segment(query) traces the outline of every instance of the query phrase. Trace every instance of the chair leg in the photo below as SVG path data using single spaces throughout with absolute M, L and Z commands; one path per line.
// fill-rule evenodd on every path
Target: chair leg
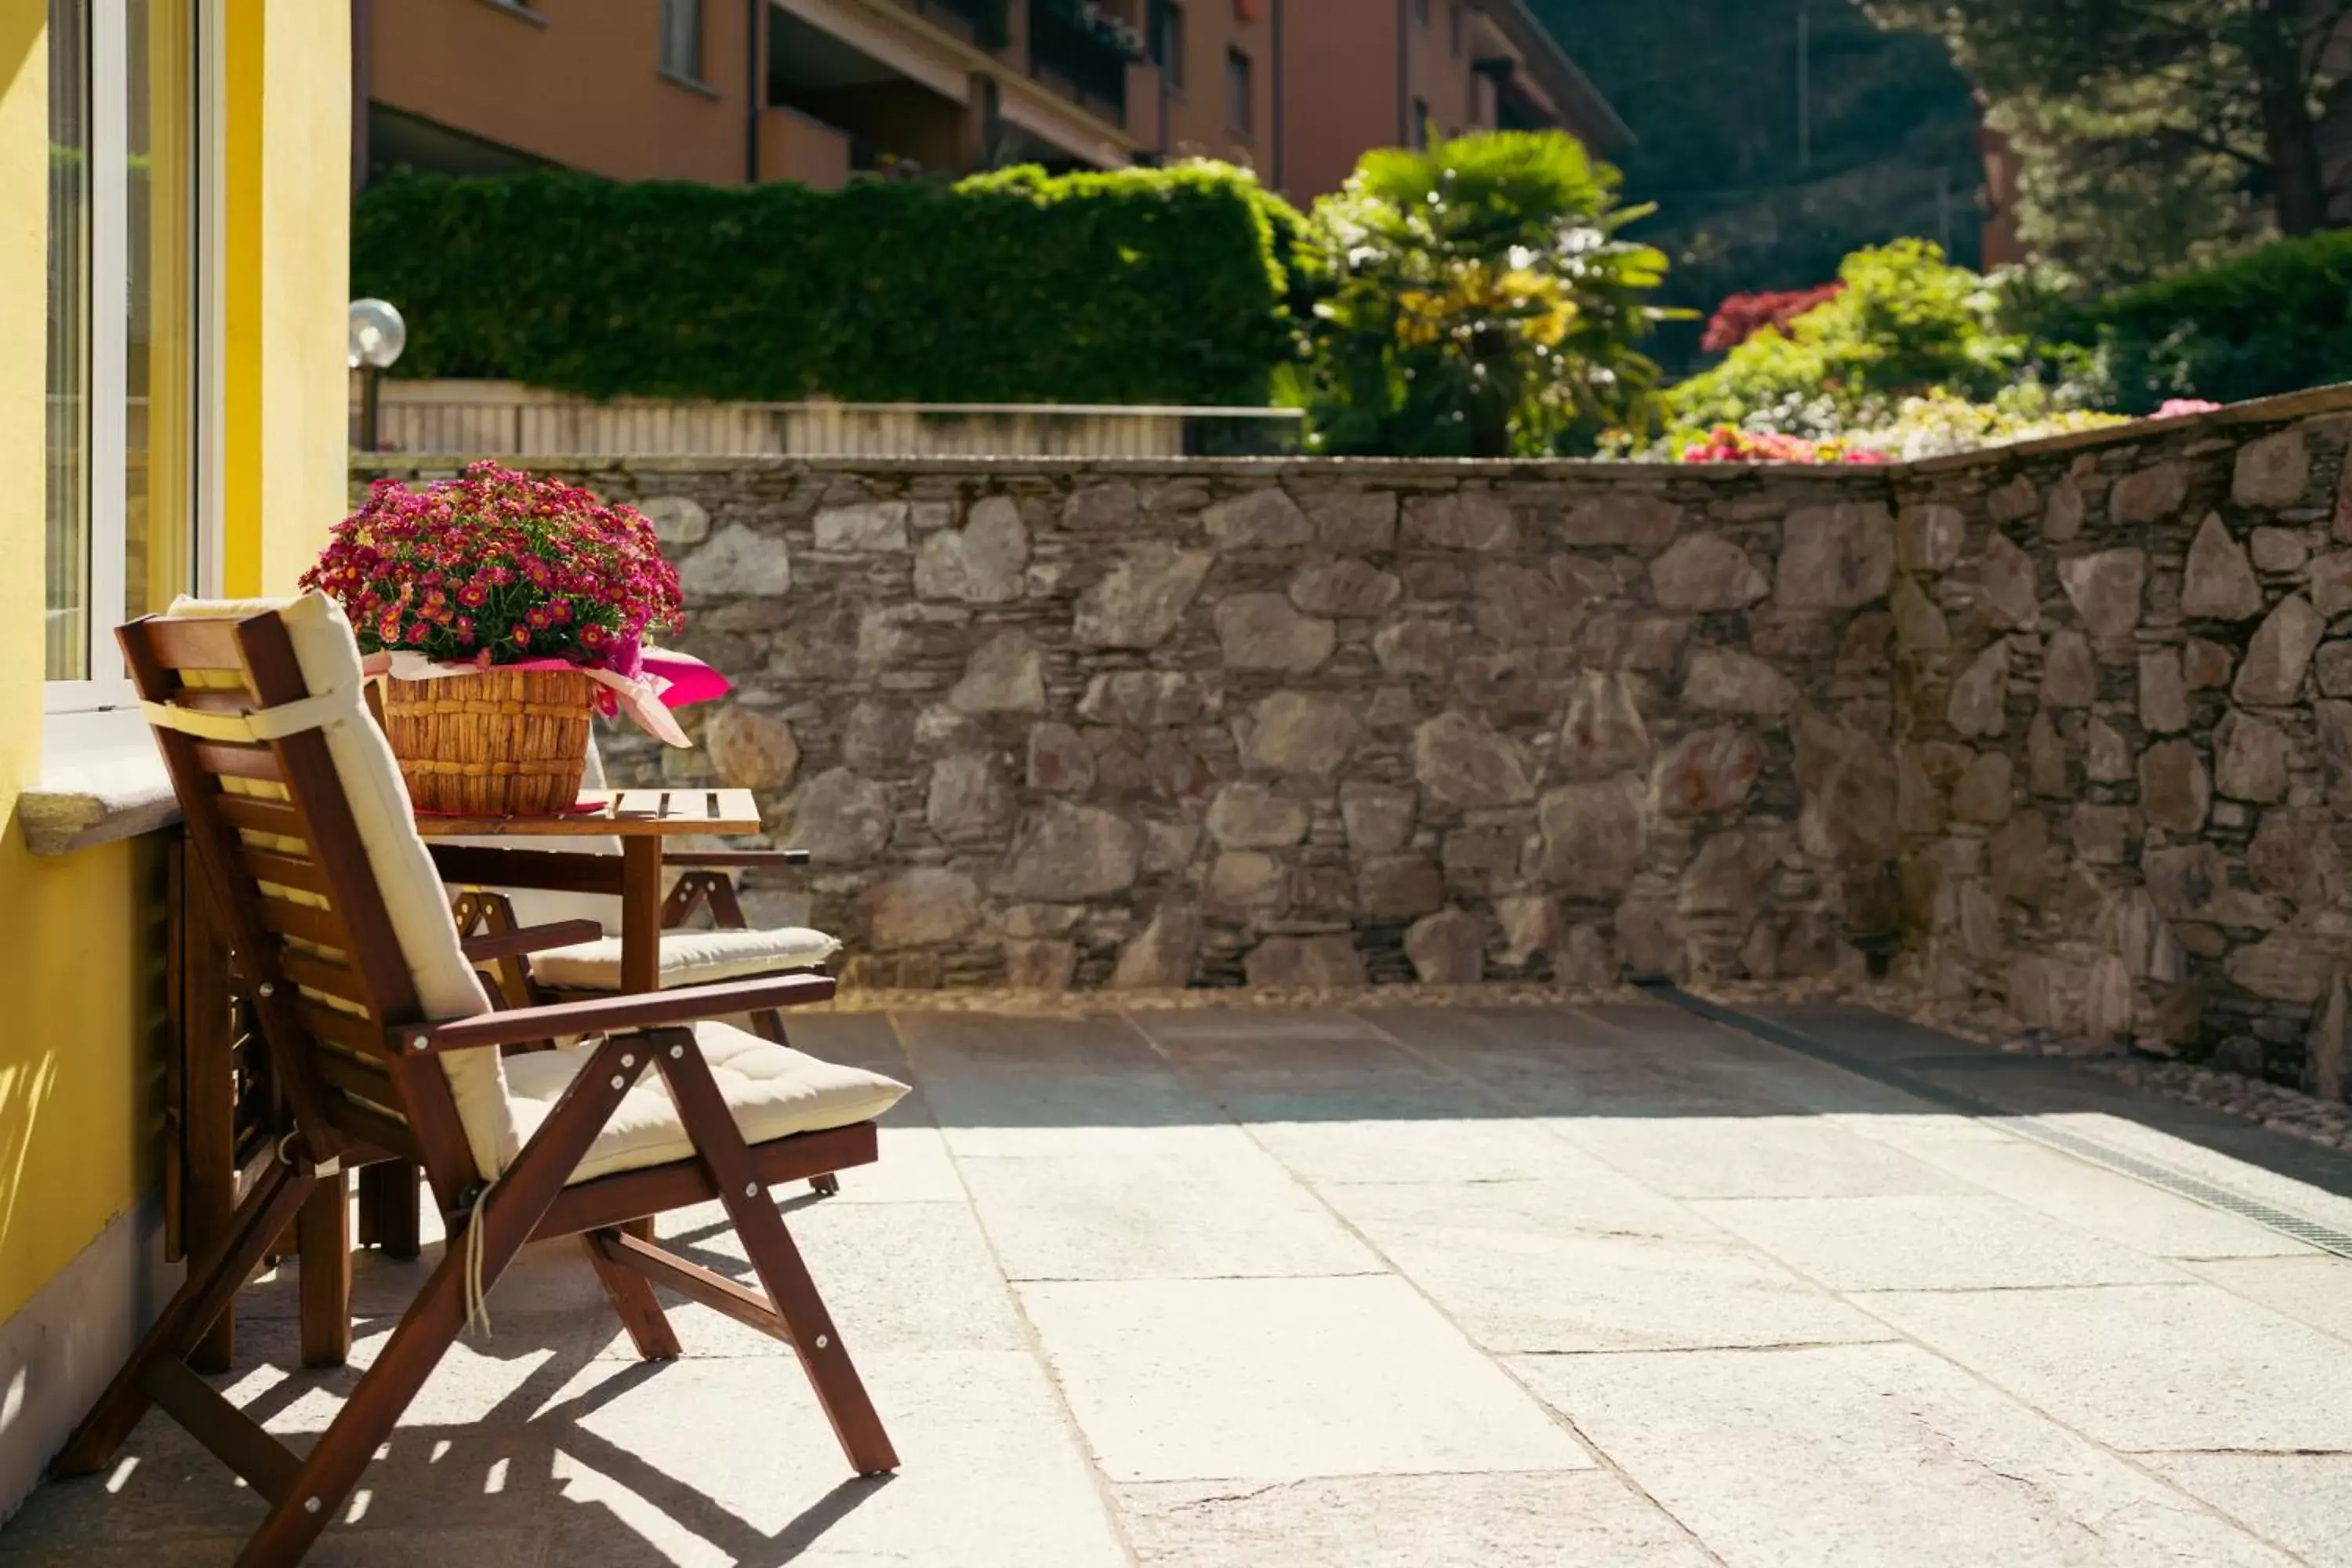
M 310 1367 L 341 1366 L 347 1361 L 352 1340 L 350 1307 L 352 1273 L 348 1184 L 343 1173 L 322 1178 L 304 1203 L 297 1221 L 299 1253 L 299 1349 L 302 1364 Z
M 757 1011 L 748 1016 L 753 1031 L 763 1038 L 779 1045 L 790 1045 L 780 1011 L 772 1008 Z M 837 1173 L 827 1173 L 810 1178 L 810 1188 L 818 1198 L 836 1195 L 841 1189 Z
M 654 1061 L 663 1073 L 688 1132 L 715 1183 L 766 1294 L 790 1334 L 793 1347 L 854 1469 L 865 1476 L 897 1469 L 898 1458 L 851 1359 L 774 1204 L 758 1179 L 748 1148 L 702 1056 L 684 1030 L 652 1034 Z
M 641 1359 L 656 1363 L 678 1359 L 683 1351 L 650 1280 L 634 1270 L 614 1265 L 583 1237 L 580 1243 Z
M 144 1387 L 149 1370 L 164 1360 L 185 1361 L 316 1186 L 317 1179 L 273 1163 L 236 1210 L 221 1240 L 203 1257 L 192 1260 L 184 1283 L 52 1464 L 51 1473 L 59 1477 L 89 1474 L 107 1465 L 153 1401 Z

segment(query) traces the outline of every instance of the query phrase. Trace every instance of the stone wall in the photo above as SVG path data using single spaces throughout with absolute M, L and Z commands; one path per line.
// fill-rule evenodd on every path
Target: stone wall
M 2352 796 L 2352 489 L 2346 484 L 2352 396 L 2326 392 L 2244 405 L 2210 417 L 2040 445 L 2002 458 L 1938 461 L 1897 474 L 1899 567 L 1888 602 L 1895 622 L 1907 972 L 1946 1005 L 2074 1035 L 2120 1037 L 2342 1096 L 2352 917 L 2342 855 Z
M 2342 1093 L 2352 900 L 2338 841 L 2352 831 L 2352 394 L 2325 393 L 1905 468 L 1838 470 L 1300 462 L 646 461 L 570 466 L 567 473 L 657 518 L 695 608 L 684 644 L 737 679 L 734 699 L 689 714 L 700 748 L 666 753 L 629 733 L 609 742 L 621 775 L 752 785 L 779 841 L 812 848 L 813 873 L 750 887 L 759 914 L 815 921 L 848 941 L 852 978 L 872 984 L 1120 986 L 1671 975 L 1767 980 L 1853 972 L 1878 956 L 1950 1012 L 2145 1043 Z
M 832 463 L 589 464 L 569 471 L 659 520 L 694 608 L 683 643 L 738 681 L 732 700 L 687 713 L 702 746 L 665 754 L 628 732 L 607 740 L 619 777 L 751 784 L 779 842 L 809 847 L 814 871 L 749 889 L 759 915 L 814 921 L 846 939 L 851 979 L 875 984 L 1140 986 L 1566 976 L 1605 982 L 1625 969 L 1733 974 L 1821 973 L 1853 959 L 1843 929 L 1891 927 L 1896 841 L 1885 597 L 1895 563 L 1885 474 L 1311 463 Z

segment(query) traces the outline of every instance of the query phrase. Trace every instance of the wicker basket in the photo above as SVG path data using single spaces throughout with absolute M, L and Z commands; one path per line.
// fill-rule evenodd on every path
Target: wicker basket
M 569 669 L 493 670 L 417 682 L 389 678 L 384 684 L 384 728 L 416 810 L 445 815 L 544 815 L 568 810 L 577 800 L 585 764 L 595 685 L 586 674 Z

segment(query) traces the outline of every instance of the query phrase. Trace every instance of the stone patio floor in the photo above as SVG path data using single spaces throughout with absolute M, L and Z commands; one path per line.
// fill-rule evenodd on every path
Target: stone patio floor
M 2352 1564 L 2352 1260 L 2050 1146 L 2053 1127 L 2336 1230 L 2352 1232 L 2352 1173 L 2341 1157 L 2037 1059 L 2004 1057 L 1855 1009 L 1786 1010 L 1777 1020 L 1849 1058 L 1842 1066 L 1643 997 L 1596 1006 L 812 1016 L 798 1026 L 805 1048 L 897 1072 L 918 1089 L 887 1121 L 880 1165 L 847 1173 L 837 1199 L 788 1194 L 791 1222 L 903 1456 L 895 1479 L 854 1480 L 786 1350 L 698 1308 L 676 1309 L 687 1360 L 636 1363 L 575 1249 L 535 1248 L 495 1292 L 493 1337 L 467 1342 L 431 1382 L 311 1562 L 321 1564 L 931 1564 L 1517 1568 L 1521 1564 Z M 110 1476 L 44 1488 L 0 1533 L 0 1563 L 157 1568 L 229 1562 L 258 1504 L 170 1425 L 152 1415 Z M 293 1373 L 290 1282 L 270 1277 L 247 1294 L 233 1395 L 285 1434 L 318 1430 L 354 1374 Z M 363 1364 L 421 1273 L 368 1256 L 359 1270 Z M 673 1217 L 664 1237 L 706 1264 L 749 1273 L 717 1211 Z

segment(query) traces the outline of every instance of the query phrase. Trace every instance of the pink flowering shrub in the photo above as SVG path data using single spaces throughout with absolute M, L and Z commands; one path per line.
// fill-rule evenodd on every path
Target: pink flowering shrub
M 1793 435 L 1743 430 L 1720 425 L 1677 453 L 1677 460 L 1685 463 L 1765 463 L 1871 465 L 1890 462 L 1883 453 L 1849 447 L 1834 440 L 1815 441 Z
M 480 461 L 457 479 L 437 481 L 415 492 L 393 479 L 378 479 L 361 510 L 336 525 L 320 560 L 299 581 L 333 597 L 349 615 L 362 651 L 413 650 L 438 661 L 504 664 L 549 657 L 635 675 L 644 634 L 683 625 L 677 574 L 662 555 L 653 526 L 626 505 L 605 505 L 585 489 Z
M 2156 419 L 2185 417 L 2216 411 L 2222 405 L 2217 403 L 2195 398 L 2173 398 L 2166 401 L 2150 417 Z

